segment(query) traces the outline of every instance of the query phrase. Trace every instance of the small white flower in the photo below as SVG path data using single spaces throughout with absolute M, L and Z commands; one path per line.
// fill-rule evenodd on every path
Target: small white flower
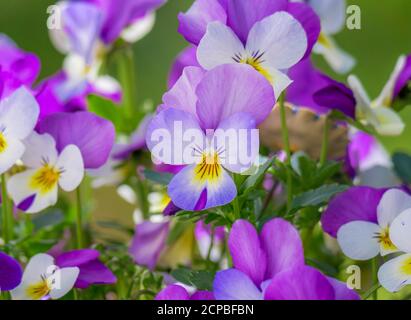
M 84 165 L 80 150 L 76 145 L 67 145 L 62 152 L 58 154 L 54 139 L 48 134 L 39 135 L 34 131 L 24 142 L 26 147 L 26 151 L 21 159 L 27 168 L 24 172 L 16 174 L 9 179 L 7 186 L 8 191 L 15 204 L 22 210 L 28 213 L 35 213 L 55 204 L 57 201 L 58 185 L 66 191 L 72 191 L 78 187 L 82 180 L 84 175 Z
M 33 96 L 23 87 L 21 87 L 10 96 L 0 101 L 0 174 L 2 174 L 11 168 L 21 157 L 25 151 L 25 147 L 22 142 L 33 130 L 37 122 L 39 114 L 39 107 Z

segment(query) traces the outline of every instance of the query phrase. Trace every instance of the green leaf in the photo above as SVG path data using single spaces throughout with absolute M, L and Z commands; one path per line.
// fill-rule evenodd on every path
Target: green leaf
M 319 188 L 312 190 L 306 192 L 296 196 L 293 200 L 291 212 L 295 212 L 302 208 L 322 205 L 326 203 L 335 195 L 344 191 L 348 189 L 348 186 L 335 184 L 325 185 Z
M 174 176 L 170 173 L 167 173 L 157 172 L 147 169 L 145 169 L 143 173 L 144 177 L 149 180 L 153 182 L 157 183 L 161 185 L 168 185 L 173 177 Z
M 404 153 L 395 153 L 393 156 L 393 161 L 395 169 L 396 172 L 399 178 L 404 182 L 408 184 L 411 184 L 411 156 Z
M 87 98 L 88 106 L 88 110 L 94 113 L 99 116 L 104 118 L 112 122 L 115 127 L 117 131 L 121 131 L 122 127 L 122 122 L 120 108 L 111 101 L 107 99 L 103 98 L 99 96 L 92 95 Z
M 240 191 L 241 189 L 242 193 L 246 193 L 250 191 L 258 184 L 263 180 L 264 176 L 267 171 L 272 165 L 274 161 L 274 158 L 270 158 L 270 159 L 266 161 L 263 165 L 259 166 L 256 173 L 250 176 L 246 179 L 242 185 Z
M 207 271 L 197 271 L 186 268 L 179 268 L 172 271 L 171 274 L 176 280 L 184 284 L 195 287 L 200 290 L 212 290 L 212 286 L 214 278 L 214 273 Z

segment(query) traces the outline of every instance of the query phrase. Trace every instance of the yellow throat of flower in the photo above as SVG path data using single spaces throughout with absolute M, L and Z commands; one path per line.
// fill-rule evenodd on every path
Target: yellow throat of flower
M 218 181 L 222 173 L 222 169 L 218 155 L 215 151 L 211 153 L 204 153 L 202 157 L 202 161 L 195 167 L 195 179 L 200 182 L 208 181 L 209 182 L 214 182 Z
M 48 295 L 51 290 L 51 287 L 49 283 L 48 279 L 44 278 L 41 281 L 35 284 L 30 285 L 26 290 L 27 296 L 34 300 L 39 300 Z
M 1 131 L 0 133 L 0 154 L 4 152 L 7 148 L 7 144 L 8 145 L 4 135 Z
M 44 194 L 50 192 L 57 184 L 60 177 L 61 172 L 54 167 L 48 164 L 44 164 L 32 177 L 30 183 L 30 187 L 39 191 Z
M 271 76 L 267 70 L 262 67 L 261 63 L 262 63 L 258 57 L 248 57 L 248 58 L 240 60 L 240 63 L 246 64 L 251 66 L 252 67 L 261 74 L 271 83 L 273 82 L 272 76 Z
M 388 251 L 396 251 L 397 249 L 395 245 L 392 242 L 390 238 L 389 232 L 389 228 L 388 227 L 384 229 L 377 237 L 381 247 L 385 250 Z

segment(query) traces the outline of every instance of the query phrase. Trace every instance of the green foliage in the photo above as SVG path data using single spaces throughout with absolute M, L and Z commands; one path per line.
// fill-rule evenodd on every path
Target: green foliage
M 214 273 L 207 271 L 198 271 L 192 270 L 188 268 L 180 268 L 175 270 L 170 273 L 176 280 L 184 284 L 195 287 L 199 290 L 212 290 L 212 286 L 214 277 Z
M 396 173 L 397 173 L 398 177 L 400 177 L 403 182 L 407 184 L 411 184 L 411 156 L 404 153 L 395 153 L 393 156 L 393 161 Z

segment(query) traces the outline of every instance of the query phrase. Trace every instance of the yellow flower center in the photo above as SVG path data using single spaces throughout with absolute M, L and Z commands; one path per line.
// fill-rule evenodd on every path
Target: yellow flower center
M 407 275 L 411 275 L 411 257 L 410 257 L 406 259 L 401 266 L 401 272 Z
M 51 290 L 51 288 L 47 279 L 43 278 L 40 282 L 31 285 L 27 287 L 26 291 L 28 296 L 32 299 L 35 300 L 39 300 L 48 295 Z
M 254 57 L 251 57 L 244 59 L 241 60 L 240 63 L 246 64 L 251 66 L 257 71 L 261 74 L 271 83 L 273 82 L 272 76 L 270 75 L 268 71 L 261 66 L 262 60 L 261 62 L 257 55 L 257 57 L 252 56 Z
M 0 153 L 2 153 L 7 149 L 7 145 L 8 145 L 3 133 L 1 131 L 0 133 Z
M 48 164 L 46 164 L 36 172 L 32 177 L 30 183 L 30 187 L 39 191 L 44 194 L 50 192 L 57 184 L 60 177 L 61 172 L 54 167 Z
M 396 251 L 397 249 L 395 245 L 392 242 L 389 235 L 389 229 L 387 226 L 382 232 L 377 235 L 377 238 L 381 246 L 384 250 L 391 251 Z
M 318 39 L 318 43 L 327 48 L 332 48 L 333 46 L 333 45 L 329 38 L 322 32 L 321 32 Z
M 202 161 L 195 167 L 195 177 L 197 181 L 202 182 L 206 181 L 213 182 L 217 181 L 221 176 L 222 167 L 221 167 L 218 154 L 214 152 L 212 153 L 204 153 L 202 157 Z

